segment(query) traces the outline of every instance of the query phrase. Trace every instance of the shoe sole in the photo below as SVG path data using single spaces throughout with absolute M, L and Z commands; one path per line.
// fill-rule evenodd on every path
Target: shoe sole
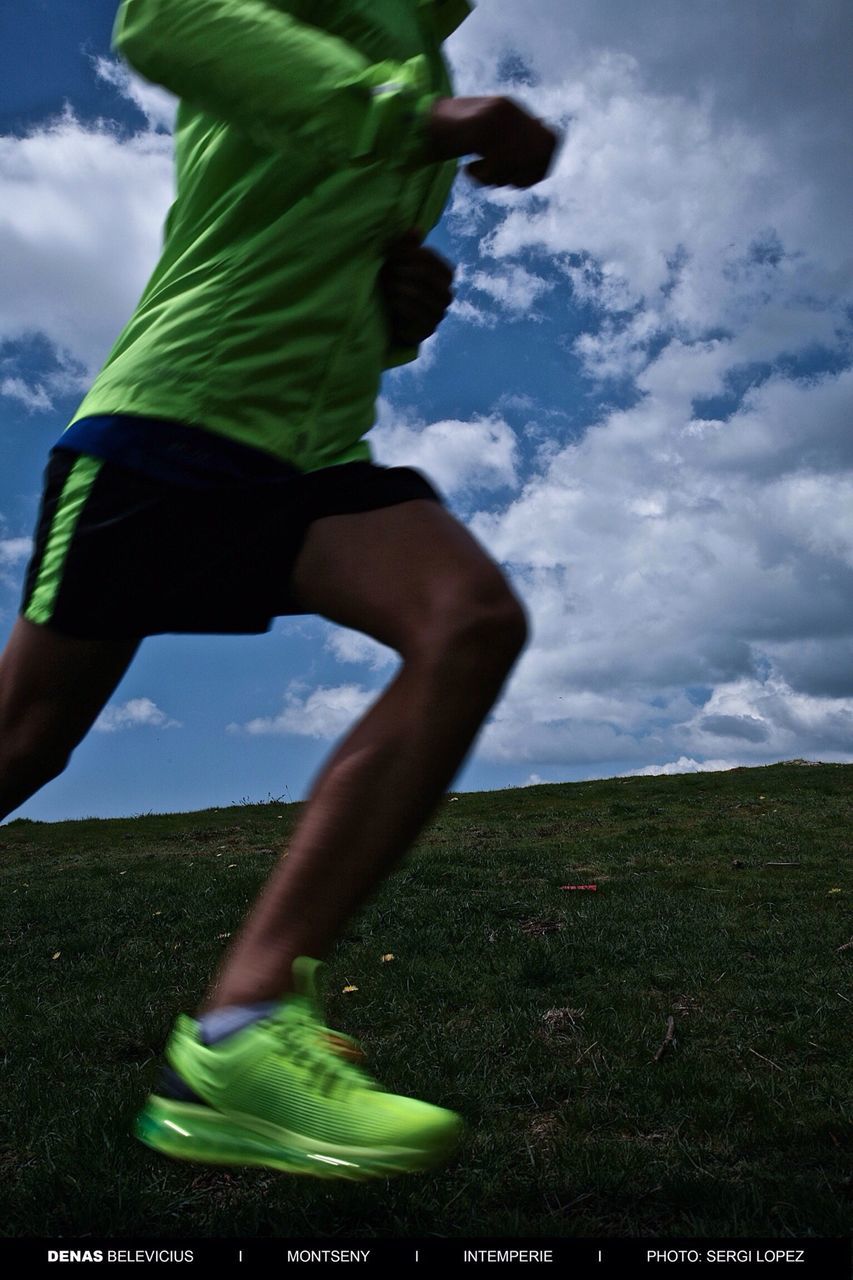
M 219 1165 L 267 1167 L 283 1172 L 329 1179 L 346 1179 L 357 1181 L 425 1171 L 445 1162 L 455 1151 L 462 1136 L 463 1124 L 459 1116 L 444 1136 L 428 1148 L 361 1148 L 320 1141 L 242 1114 L 227 1114 L 209 1107 L 175 1101 L 151 1094 L 145 1106 L 136 1118 L 133 1134 L 145 1145 L 174 1159 Z

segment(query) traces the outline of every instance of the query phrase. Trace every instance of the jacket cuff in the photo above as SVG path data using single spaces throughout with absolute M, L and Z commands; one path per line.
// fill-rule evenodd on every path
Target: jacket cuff
M 427 140 L 426 127 L 433 103 L 442 95 L 430 87 L 429 68 L 425 55 L 418 55 L 404 63 L 385 62 L 372 67 L 366 78 L 370 101 L 350 157 L 354 163 L 370 163 L 380 159 L 395 161 L 402 166 L 427 163 L 422 159 Z

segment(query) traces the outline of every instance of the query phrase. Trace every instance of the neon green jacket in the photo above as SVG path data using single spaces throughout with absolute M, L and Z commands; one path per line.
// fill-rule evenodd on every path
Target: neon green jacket
M 454 93 L 440 44 L 471 12 L 469 0 L 122 0 L 113 29 L 113 48 L 146 79 L 164 86 L 180 99 L 175 126 L 176 197 L 166 217 L 162 254 L 127 325 L 72 420 L 111 412 L 178 419 L 263 450 L 306 470 L 372 456 L 365 434 L 373 424 L 381 371 L 416 358 L 418 348 L 392 347 L 376 281 L 389 242 L 414 225 L 426 232 L 438 222 L 450 191 L 458 161 L 423 163 L 424 120 L 434 99 Z

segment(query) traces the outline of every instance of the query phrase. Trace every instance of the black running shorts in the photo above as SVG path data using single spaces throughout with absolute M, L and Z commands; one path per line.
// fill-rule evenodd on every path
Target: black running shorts
M 406 467 L 386 467 L 367 461 L 345 463 L 265 483 L 239 480 L 198 490 L 152 478 L 107 459 L 55 446 L 49 455 L 32 556 L 27 569 L 20 612 L 30 621 L 72 636 L 97 639 L 125 639 L 167 633 L 257 634 L 269 631 L 276 616 L 305 612 L 289 594 L 289 579 L 310 522 L 323 516 L 372 510 L 413 499 L 444 500 L 420 471 Z

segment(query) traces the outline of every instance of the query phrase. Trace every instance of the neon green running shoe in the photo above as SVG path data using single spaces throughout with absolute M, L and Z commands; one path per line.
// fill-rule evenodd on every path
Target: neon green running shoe
M 364 1059 L 356 1040 L 324 1026 L 317 988 L 317 972 L 326 967 L 319 961 L 300 955 L 292 965 L 296 990 L 265 1016 L 209 1046 L 202 1041 L 199 1023 L 180 1014 L 164 1051 L 181 1088 L 150 1094 L 135 1123 L 135 1137 L 169 1157 L 212 1164 L 264 1166 L 290 1173 L 357 1180 L 423 1171 L 446 1160 L 457 1147 L 464 1124 L 456 1113 L 412 1098 L 385 1093 L 358 1063 Z

